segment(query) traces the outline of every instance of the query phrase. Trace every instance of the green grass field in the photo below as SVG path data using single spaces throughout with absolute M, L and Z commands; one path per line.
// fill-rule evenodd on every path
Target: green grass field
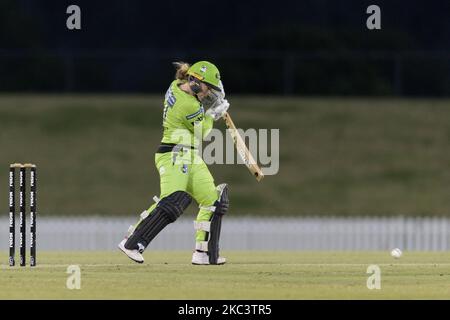
M 196 266 L 190 265 L 190 252 L 149 252 L 145 254 L 146 261 L 142 266 L 130 261 L 122 253 L 118 252 L 85 252 L 39 253 L 39 265 L 34 268 L 24 268 L 1 265 L 0 288 L 0 299 L 264 299 L 450 299 L 450 253 L 405 253 L 401 259 L 395 260 L 386 252 L 229 252 L 223 251 L 223 255 L 229 259 L 229 263 L 222 266 Z M 79 265 L 81 269 L 81 290 L 70 290 L 66 288 L 68 265 Z M 367 279 L 370 275 L 366 273 L 370 264 L 377 264 L 381 270 L 381 290 L 369 290 L 366 285 Z M 0 261 L 7 261 L 7 256 L 4 251 L 0 256 Z

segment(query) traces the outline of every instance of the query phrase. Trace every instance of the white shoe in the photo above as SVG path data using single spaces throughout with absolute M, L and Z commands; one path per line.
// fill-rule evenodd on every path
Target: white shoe
M 142 255 L 138 250 L 134 249 L 135 250 L 130 250 L 125 248 L 125 244 L 127 240 L 127 238 L 125 238 L 119 243 L 118 248 L 123 252 L 132 260 L 138 263 L 143 263 L 144 261 L 144 259 Z
M 208 265 L 210 264 L 208 255 L 206 252 L 202 252 L 194 251 L 192 258 L 192 264 L 197 265 Z M 222 257 L 219 257 L 217 263 L 219 265 L 225 264 L 226 263 L 226 259 Z

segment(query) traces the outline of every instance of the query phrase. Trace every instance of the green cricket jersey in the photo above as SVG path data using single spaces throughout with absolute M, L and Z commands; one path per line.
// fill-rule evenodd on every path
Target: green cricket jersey
M 195 96 L 190 95 L 179 88 L 180 80 L 174 80 L 167 91 L 165 96 L 163 118 L 163 134 L 162 143 L 185 144 L 185 145 L 198 146 L 200 140 L 207 136 L 213 127 L 213 118 L 205 113 L 202 105 Z

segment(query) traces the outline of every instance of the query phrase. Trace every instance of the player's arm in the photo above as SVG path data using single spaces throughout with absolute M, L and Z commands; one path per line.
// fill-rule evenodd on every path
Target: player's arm
M 191 132 L 195 134 L 198 139 L 203 139 L 209 134 L 213 127 L 214 118 L 210 115 L 205 115 L 203 107 L 199 104 L 189 106 L 185 106 L 186 112 L 183 116 L 183 122 L 186 128 L 188 128 Z

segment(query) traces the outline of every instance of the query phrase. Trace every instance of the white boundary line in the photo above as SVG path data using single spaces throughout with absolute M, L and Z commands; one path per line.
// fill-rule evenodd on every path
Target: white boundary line
M 354 267 L 363 266 L 365 267 L 374 264 L 381 266 L 402 267 L 400 266 L 411 267 L 417 266 L 432 267 L 449 267 L 450 263 L 397 263 L 393 262 L 393 263 L 337 263 L 288 263 L 284 264 L 270 263 L 265 264 L 259 263 L 251 264 L 247 263 L 243 264 L 239 263 L 229 263 L 223 267 L 232 266 L 288 266 L 311 267 L 317 266 L 334 267 Z M 190 266 L 192 263 L 151 263 L 146 264 L 128 263 L 130 264 L 79 264 L 75 263 L 69 264 L 41 264 L 34 267 L 28 266 L 24 267 L 17 266 L 11 267 L 5 264 L 0 265 L 0 269 L 13 270 L 18 269 L 22 270 L 29 269 L 52 268 L 66 268 L 71 265 L 78 265 L 81 267 L 91 268 L 120 267 L 141 267 L 139 268 L 157 266 Z

